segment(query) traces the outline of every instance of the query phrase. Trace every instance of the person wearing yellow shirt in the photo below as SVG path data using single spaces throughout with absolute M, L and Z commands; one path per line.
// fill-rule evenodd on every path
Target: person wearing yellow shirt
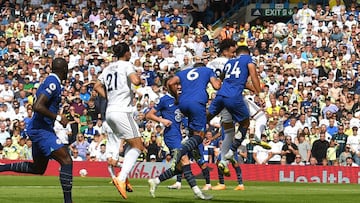
M 13 143 L 12 139 L 9 137 L 8 139 L 7 137 L 3 150 L 4 158 L 10 160 L 17 160 L 19 157 L 20 152 L 20 148 L 18 144 Z
M 170 44 L 174 44 L 175 42 L 176 40 L 177 42 L 177 37 L 175 35 L 175 31 L 174 30 L 170 30 L 170 34 L 166 36 L 166 42 L 167 40 Z
M 276 104 L 276 98 L 272 97 L 271 99 L 270 97 L 270 102 L 271 106 L 267 108 L 266 109 L 267 114 L 270 116 L 278 115 L 279 112 L 281 107 Z
M 237 43 L 238 46 L 247 46 L 247 41 L 246 43 L 245 36 L 243 35 L 241 35 L 239 41 Z

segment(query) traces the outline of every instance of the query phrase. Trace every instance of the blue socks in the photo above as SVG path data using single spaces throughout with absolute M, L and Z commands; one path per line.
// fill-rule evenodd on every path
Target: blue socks
M 60 171 L 60 182 L 63 190 L 64 198 L 64 202 L 67 203 L 72 203 L 72 184 L 73 176 L 72 171 L 73 165 L 71 164 L 67 165 L 62 165 Z

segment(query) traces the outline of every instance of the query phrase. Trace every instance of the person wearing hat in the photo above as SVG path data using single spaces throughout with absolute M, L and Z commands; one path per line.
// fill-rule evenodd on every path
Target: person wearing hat
M 222 29 L 220 33 L 221 40 L 228 39 L 232 39 L 232 36 L 234 32 L 234 28 L 231 26 L 229 22 L 228 21 Z

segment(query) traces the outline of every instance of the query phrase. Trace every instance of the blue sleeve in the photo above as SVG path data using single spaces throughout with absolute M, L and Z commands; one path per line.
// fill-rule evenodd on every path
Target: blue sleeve
M 52 98 L 56 96 L 59 96 L 61 92 L 61 87 L 59 83 L 55 77 L 48 76 L 45 80 L 40 86 L 38 92 L 37 90 L 37 95 L 44 94 L 48 99 Z
M 158 112 L 160 112 L 164 107 L 164 102 L 163 98 L 160 98 L 159 102 L 156 104 L 155 103 L 154 109 Z

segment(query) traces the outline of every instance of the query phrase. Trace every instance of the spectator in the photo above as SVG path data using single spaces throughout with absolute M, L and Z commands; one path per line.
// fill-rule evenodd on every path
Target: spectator
M 147 155 L 148 155 L 146 160 L 149 161 L 151 161 L 151 157 L 152 155 L 155 156 L 155 161 L 158 161 L 160 157 L 161 149 L 161 145 L 158 140 L 154 132 L 152 132 L 150 138 L 150 140 L 145 142 L 145 147 L 147 150 Z
M 286 157 L 286 162 L 287 164 L 291 164 L 295 159 L 295 157 L 298 153 L 298 147 L 292 141 L 291 136 L 286 136 L 285 143 L 282 148 L 282 150 L 281 155 Z
M 303 162 L 303 163 L 308 165 L 311 154 L 311 147 L 308 141 L 305 140 L 305 134 L 302 132 L 301 132 L 298 137 L 299 142 L 297 146 L 298 147 L 298 151 L 301 158 L 301 162 Z
M 73 161 L 82 161 L 86 159 L 83 159 L 83 158 L 79 156 L 79 151 L 76 149 L 75 148 L 72 152 L 72 156 L 71 157 Z
M 358 167 L 359 165 L 353 162 L 353 159 L 351 157 L 347 157 L 349 158 L 346 158 L 346 166 L 354 167 Z
M 339 158 L 336 155 L 336 150 L 337 152 L 338 145 L 333 138 L 332 140 L 331 138 L 329 145 L 329 146 L 326 153 L 326 158 L 328 161 L 328 165 L 334 165 L 334 162 Z
M 83 160 L 86 160 L 86 155 L 88 151 L 89 144 L 86 139 L 85 139 L 83 134 L 79 133 L 76 137 L 76 141 L 71 144 L 70 145 L 69 147 L 72 152 L 77 152 L 79 157 Z
M 346 145 L 347 143 L 350 147 L 350 152 L 352 153 L 353 157 L 352 157 L 355 162 L 355 163 L 360 162 L 360 151 L 359 153 L 360 147 L 360 136 L 358 134 L 358 128 L 357 126 L 353 126 L 352 128 L 353 132 L 353 135 L 348 137 Z
M 302 157 L 300 155 L 296 155 L 295 157 L 295 161 L 291 163 L 291 165 L 302 166 L 304 166 L 305 165 L 303 161 L 301 161 Z
M 12 138 L 8 137 L 3 147 L 3 157 L 4 159 L 15 160 L 19 159 L 20 151 L 20 146 L 12 141 Z
M 333 137 L 334 140 L 338 145 L 336 152 L 336 157 L 339 157 L 341 153 L 345 151 L 345 147 L 347 142 L 348 135 L 344 133 L 344 125 L 342 124 L 338 126 L 338 131 Z M 347 122 L 346 120 L 345 122 Z
M 95 136 L 99 136 L 100 135 L 99 131 L 94 128 L 94 123 L 91 121 L 87 121 L 87 128 L 81 133 L 83 134 L 85 138 L 88 143 L 92 143 L 92 140 L 93 142 Z
M 0 143 L 3 147 L 5 145 L 6 141 L 7 138 L 10 137 L 10 134 L 6 128 L 6 126 L 4 122 L 0 122 Z M 1 108 L 1 103 L 0 105 L 0 110 Z M 2 105 L 4 105 L 3 103 Z
M 323 159 L 326 159 L 326 153 L 329 146 L 329 142 L 325 139 L 325 134 L 326 133 L 322 132 L 320 134 L 320 139 L 315 141 L 312 146 L 311 155 L 316 158 L 317 162 L 319 163 L 323 163 Z
M 280 164 L 281 158 L 281 153 L 283 145 L 283 143 L 279 141 L 279 136 L 276 132 L 273 136 L 273 140 L 271 142 L 270 140 L 269 146 L 270 144 L 271 148 L 272 157 L 270 158 L 268 163 L 271 164 Z
M 253 150 L 253 159 L 254 157 L 255 164 L 261 164 L 259 165 L 265 164 L 267 165 L 269 160 L 270 160 L 272 156 L 272 152 L 269 150 L 265 149 L 261 146 L 260 145 L 256 145 Z M 266 135 L 262 134 L 261 137 L 261 141 L 266 142 L 267 142 L 266 137 Z

